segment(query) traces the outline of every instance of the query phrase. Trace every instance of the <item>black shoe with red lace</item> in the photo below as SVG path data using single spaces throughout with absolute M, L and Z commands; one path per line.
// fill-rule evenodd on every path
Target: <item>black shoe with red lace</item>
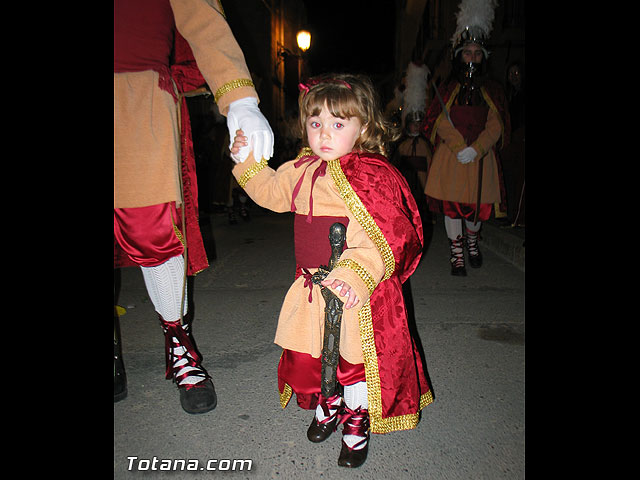
M 190 322 L 182 326 L 179 321 L 175 322 L 167 322 L 160 318 L 165 336 L 166 378 L 174 380 L 180 392 L 180 400 L 182 408 L 188 413 L 193 414 L 205 413 L 215 408 L 217 404 L 217 396 L 212 382 L 208 374 L 201 364 L 202 358 L 195 346 L 191 333 Z
M 338 393 L 326 399 L 324 396 L 320 395 L 319 405 L 323 410 L 325 417 L 323 420 L 318 420 L 315 415 L 307 431 L 307 436 L 310 441 L 315 443 L 319 443 L 327 439 L 336 429 L 339 415 L 340 415 L 342 407 L 342 398 Z M 334 414 L 329 411 L 334 409 Z
M 370 424 L 368 410 L 360 407 L 353 411 L 345 405 L 340 416 L 340 423 L 344 423 L 342 446 L 338 461 L 338 465 L 350 468 L 356 468 L 362 465 L 365 461 L 367 457 L 370 437 L 370 432 L 369 428 Z M 353 435 L 363 438 L 351 447 L 347 445 L 344 440 L 344 435 Z
M 461 236 L 459 236 L 454 240 L 449 239 L 450 249 L 451 275 L 458 276 L 466 276 L 467 274 L 465 266 L 464 259 L 463 240 Z

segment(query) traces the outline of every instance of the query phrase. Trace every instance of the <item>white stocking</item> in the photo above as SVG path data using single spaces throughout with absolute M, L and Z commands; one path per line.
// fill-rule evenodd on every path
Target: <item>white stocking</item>
M 156 310 L 165 321 L 172 322 L 179 320 L 181 317 L 180 312 L 183 296 L 183 287 L 185 299 L 183 315 L 187 313 L 186 290 L 186 286 L 184 283 L 184 259 L 182 254 L 171 258 L 163 264 L 153 267 L 141 267 L 147 291 Z
M 352 385 L 344 386 L 344 397 L 346 405 L 352 410 L 355 410 L 360 407 L 363 409 L 368 409 L 368 404 L 367 387 L 366 382 L 362 381 Z M 351 449 L 357 443 L 361 441 L 364 437 L 348 434 L 350 435 L 343 435 L 343 440 Z M 357 448 L 358 449 L 365 448 L 366 443 Z
M 482 225 L 482 222 L 473 223 L 470 221 L 465 221 L 465 226 L 468 231 L 472 233 L 475 233 L 479 231 Z
M 450 240 L 456 240 L 457 238 L 462 236 L 462 219 L 456 219 L 449 217 L 445 215 L 444 218 L 444 223 L 447 236 Z

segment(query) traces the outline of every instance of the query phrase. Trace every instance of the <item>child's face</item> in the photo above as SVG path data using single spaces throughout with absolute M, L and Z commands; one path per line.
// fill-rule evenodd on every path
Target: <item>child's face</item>
M 323 160 L 334 160 L 352 151 L 356 141 L 360 135 L 362 126 L 360 121 L 356 116 L 349 119 L 336 117 L 330 113 L 325 104 L 319 115 L 308 117 L 305 124 L 309 145 L 313 152 Z

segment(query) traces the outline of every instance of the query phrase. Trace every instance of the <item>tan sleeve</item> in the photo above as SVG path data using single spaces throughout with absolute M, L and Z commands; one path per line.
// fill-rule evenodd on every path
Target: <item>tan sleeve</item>
M 439 123 L 437 129 L 437 133 L 441 138 L 444 143 L 455 155 L 467 146 L 463 137 L 457 129 L 444 117 Z
M 243 53 L 234 36 L 217 2 L 213 0 L 170 0 L 175 19 L 176 27 L 180 33 L 188 42 L 193 52 L 197 65 L 212 91 L 221 113 L 226 116 L 230 103 L 241 98 L 250 97 L 258 98 Z
M 290 211 L 293 192 L 293 183 L 292 176 L 296 174 L 293 164 L 295 162 L 287 162 L 280 166 L 277 171 L 268 166 L 267 161 L 256 162 L 252 150 L 245 161 L 234 166 L 232 173 L 240 185 L 254 202 L 263 207 L 279 213 Z

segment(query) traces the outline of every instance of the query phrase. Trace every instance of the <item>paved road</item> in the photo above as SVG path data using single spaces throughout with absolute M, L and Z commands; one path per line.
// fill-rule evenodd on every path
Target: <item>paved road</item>
M 138 269 L 123 269 L 119 304 L 128 309 L 121 322 L 129 391 L 128 398 L 114 405 L 114 479 L 139 478 L 202 479 L 217 478 L 278 479 L 337 478 L 360 479 L 524 479 L 524 351 L 524 272 L 485 248 L 483 268 L 469 270 L 466 279 L 449 275 L 448 246 L 442 222 L 429 231 L 426 254 L 410 282 L 415 320 L 436 400 L 423 410 L 422 420 L 415 430 L 372 436 L 368 459 L 360 469 L 349 470 L 337 466 L 341 435 L 339 431 L 322 444 L 311 444 L 305 434 L 313 413 L 299 409 L 293 400 L 284 411 L 278 403 L 276 368 L 281 351 L 273 342 L 279 308 L 295 271 L 291 214 L 275 214 L 253 207 L 251 221 L 229 226 L 224 215 L 210 215 L 211 223 L 204 231 L 215 239 L 217 259 L 196 278 L 194 334 L 218 393 L 218 408 L 204 415 L 188 415 L 180 408 L 176 386 L 164 378 L 163 335 Z M 235 462 L 235 472 L 233 460 L 251 460 L 251 464 Z

